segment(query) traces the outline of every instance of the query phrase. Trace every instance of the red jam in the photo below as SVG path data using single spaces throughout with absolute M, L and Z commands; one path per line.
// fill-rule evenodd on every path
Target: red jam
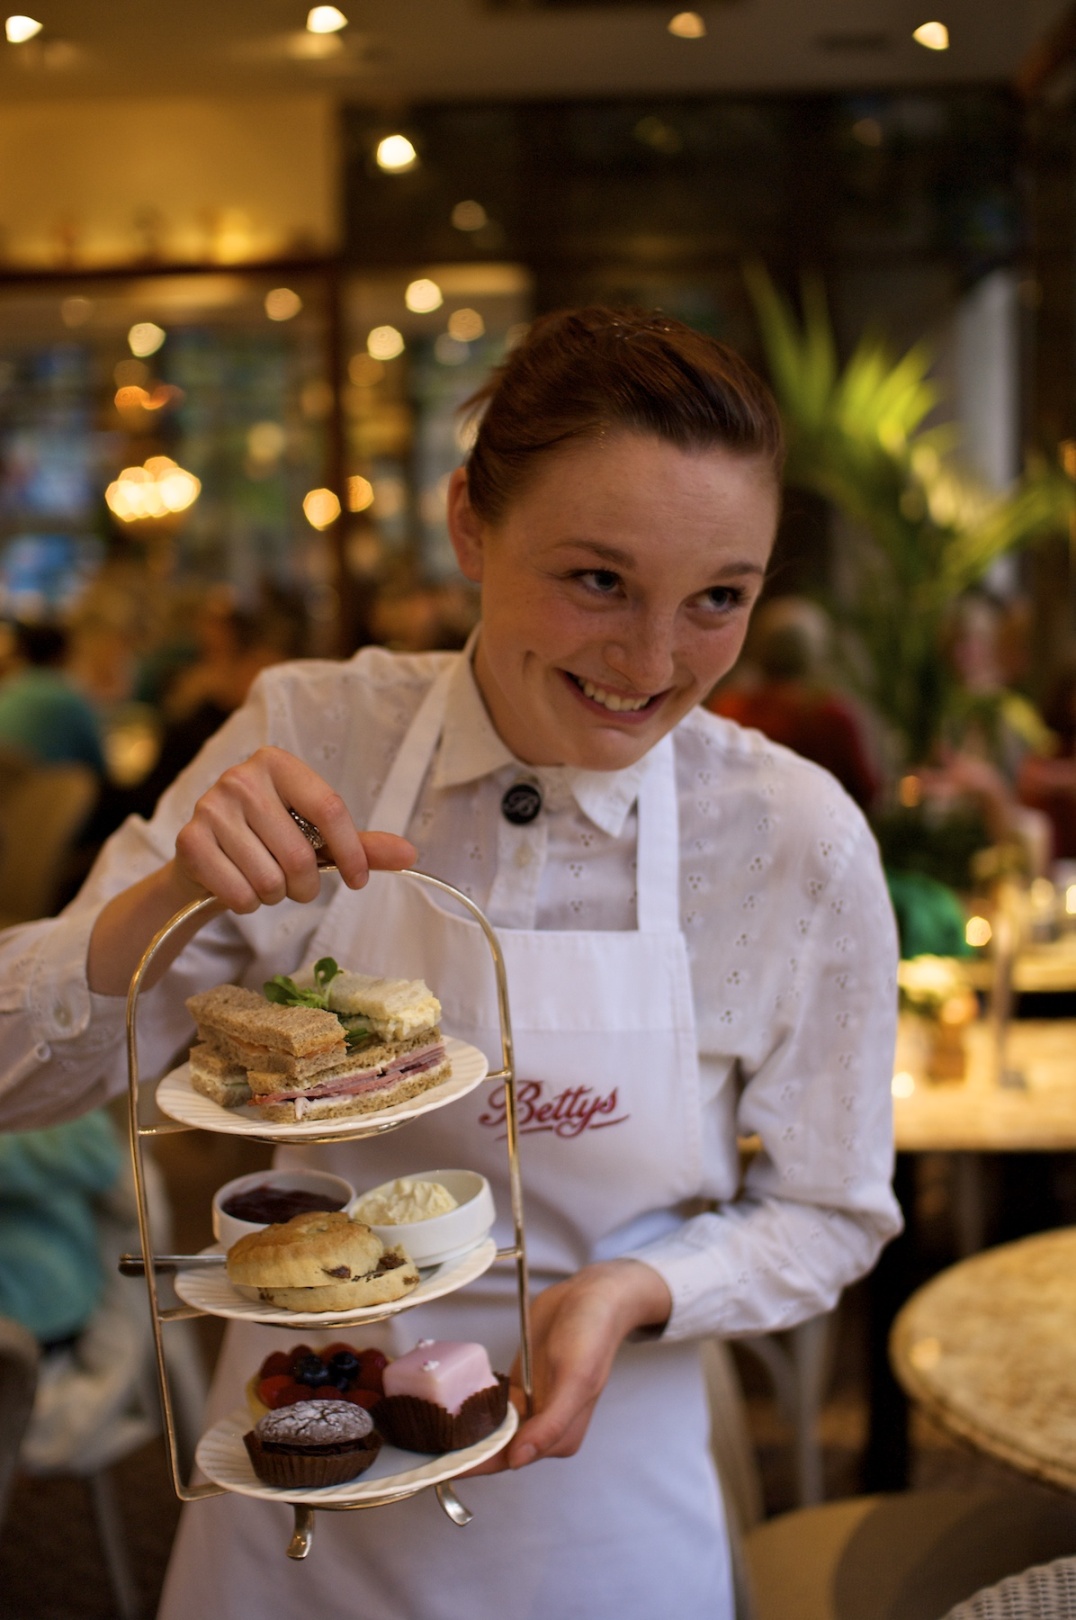
M 224 1212 L 234 1218 L 251 1223 L 268 1225 L 285 1222 L 299 1214 L 317 1211 L 335 1211 L 342 1208 L 345 1200 L 332 1194 L 297 1188 L 280 1188 L 265 1184 L 234 1195 L 221 1206 Z

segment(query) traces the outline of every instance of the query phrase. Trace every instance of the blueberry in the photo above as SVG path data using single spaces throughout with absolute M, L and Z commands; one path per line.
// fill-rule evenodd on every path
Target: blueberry
M 317 1355 L 312 1355 L 298 1363 L 294 1370 L 292 1375 L 297 1382 L 304 1384 L 313 1389 L 322 1387 L 331 1381 L 329 1370 Z
M 352 1376 L 346 1369 L 330 1364 L 327 1369 L 327 1379 L 332 1386 L 340 1390 L 347 1389 L 352 1382 Z
M 342 1351 L 334 1354 L 330 1359 L 329 1366 L 339 1372 L 344 1373 L 348 1379 L 353 1378 L 359 1368 L 359 1359 L 355 1354 L 349 1351 Z

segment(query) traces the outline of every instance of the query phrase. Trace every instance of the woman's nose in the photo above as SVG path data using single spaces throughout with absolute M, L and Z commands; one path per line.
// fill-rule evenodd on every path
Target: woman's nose
M 671 685 L 675 665 L 671 626 L 650 619 L 635 627 L 630 635 L 608 643 L 604 651 L 605 662 L 613 674 L 637 692 L 653 695 Z

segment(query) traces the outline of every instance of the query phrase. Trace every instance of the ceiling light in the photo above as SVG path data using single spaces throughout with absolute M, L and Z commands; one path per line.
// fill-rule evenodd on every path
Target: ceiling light
M 280 322 L 289 320 L 296 316 L 303 307 L 301 297 L 290 288 L 282 287 L 274 289 L 267 293 L 264 302 L 265 313 L 270 320 Z
M 396 358 L 404 351 L 405 343 L 402 334 L 391 325 L 382 325 L 371 330 L 367 339 L 367 351 L 375 360 L 384 361 Z
M 13 15 L 6 18 L 5 23 L 5 33 L 8 42 L 18 44 L 29 40 L 42 31 L 43 24 L 35 19 L 24 15 Z
M 319 531 L 329 528 L 341 514 L 341 504 L 337 495 L 330 489 L 323 487 L 309 491 L 303 500 L 302 506 L 305 517 L 312 527 Z
M 913 39 L 922 46 L 933 51 L 942 51 L 948 49 L 950 44 L 948 27 L 940 21 L 927 21 L 913 31 Z
M 471 342 L 482 336 L 485 331 L 484 320 L 479 312 L 470 308 L 463 308 L 453 312 L 448 321 L 448 330 L 451 337 L 459 342 Z
M 469 232 L 480 230 L 486 225 L 488 218 L 485 208 L 476 200 L 464 200 L 454 206 L 451 216 L 451 223 L 457 230 Z
M 308 13 L 306 24 L 307 31 L 313 34 L 331 34 L 337 32 L 347 26 L 348 18 L 334 5 L 319 5 L 312 8 Z
M 139 358 L 144 358 L 158 351 L 164 343 L 167 334 L 161 327 L 151 322 L 140 322 L 131 327 L 128 334 L 128 341 L 132 354 Z
M 667 31 L 674 36 L 683 39 L 700 39 L 706 36 L 707 31 L 705 22 L 702 16 L 696 11 L 682 11 L 673 16 L 667 25 Z
M 411 311 L 417 313 L 429 313 L 441 307 L 443 300 L 443 294 L 436 282 L 427 278 L 413 280 L 407 287 L 405 293 L 405 305 Z
M 391 173 L 407 172 L 417 164 L 418 154 L 412 142 L 403 134 L 392 134 L 379 141 L 376 151 L 376 160 L 380 168 Z
M 374 503 L 374 490 L 372 484 L 364 477 L 357 475 L 347 478 L 347 498 L 348 510 L 354 514 L 366 510 Z

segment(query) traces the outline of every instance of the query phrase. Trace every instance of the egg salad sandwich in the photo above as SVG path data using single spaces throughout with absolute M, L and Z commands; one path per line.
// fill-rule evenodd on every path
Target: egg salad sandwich
M 332 958 L 323 958 L 307 974 L 291 979 L 279 974 L 265 984 L 263 993 L 227 984 L 191 996 L 186 1003 L 197 1027 L 199 1039 L 190 1052 L 191 1083 L 197 1091 L 225 1107 L 249 1106 L 259 1118 L 281 1124 L 380 1110 L 408 1100 L 449 1078 L 451 1071 L 439 1025 L 441 1006 L 422 980 L 389 979 L 342 971 Z

